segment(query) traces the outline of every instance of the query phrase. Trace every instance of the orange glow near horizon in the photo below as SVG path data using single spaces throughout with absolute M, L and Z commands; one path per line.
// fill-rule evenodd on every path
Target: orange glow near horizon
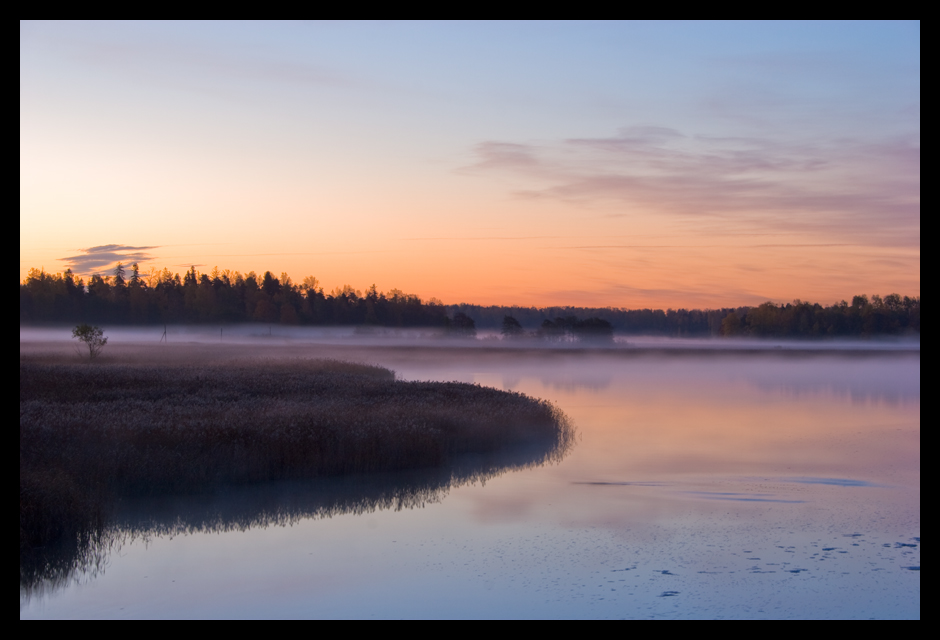
M 830 304 L 860 294 L 920 295 L 919 23 L 781 24 L 556 24 L 570 38 L 560 41 L 540 24 L 292 25 L 153 23 L 21 23 L 20 195 L 20 281 L 31 268 L 107 273 L 118 260 L 182 273 L 189 268 L 288 273 L 296 283 L 314 274 L 327 292 L 337 286 L 392 288 L 453 304 L 646 308 L 709 308 L 802 300 Z M 86 254 L 114 246 L 110 262 Z
M 157 258 L 139 262 L 143 274 L 152 268 L 183 274 L 191 263 L 201 273 L 210 273 L 215 267 L 243 273 L 271 271 L 276 277 L 285 271 L 296 284 L 309 275 L 316 276 L 325 292 L 347 284 L 364 291 L 374 283 L 381 292 L 397 289 L 428 299 L 434 297 L 447 304 L 466 303 L 486 305 L 618 307 L 627 308 L 711 308 L 759 304 L 768 300 L 779 303 L 800 299 L 827 305 L 860 294 L 919 295 L 919 253 L 866 247 L 803 247 L 780 242 L 730 246 L 689 244 L 658 246 L 577 243 L 577 239 L 524 239 L 402 240 L 400 249 L 349 251 L 315 255 L 270 253 L 256 256 L 217 255 L 217 247 L 165 247 L 153 251 L 174 250 L 180 254 L 164 260 Z M 51 273 L 65 271 L 61 263 L 52 256 L 21 268 L 21 282 L 30 268 L 42 268 Z M 880 267 L 888 261 L 900 266 L 889 271 Z M 856 264 L 856 273 L 846 272 L 845 264 Z M 109 273 L 114 264 L 95 272 Z

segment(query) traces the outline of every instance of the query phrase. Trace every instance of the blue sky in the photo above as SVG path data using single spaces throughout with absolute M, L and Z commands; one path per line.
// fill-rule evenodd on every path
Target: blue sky
M 395 287 L 452 302 L 637 306 L 716 306 L 800 297 L 829 302 L 863 292 L 919 295 L 919 22 L 317 23 L 20 23 L 20 229 L 21 279 L 30 266 L 59 271 L 86 250 L 108 245 L 149 248 L 144 268 L 192 264 L 316 276 L 327 285 Z

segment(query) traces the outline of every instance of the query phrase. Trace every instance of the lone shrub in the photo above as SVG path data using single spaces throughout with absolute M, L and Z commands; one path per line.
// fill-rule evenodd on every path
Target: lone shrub
M 98 356 L 103 348 L 107 343 L 107 338 L 103 336 L 103 331 L 99 327 L 86 324 L 80 324 L 73 329 L 72 334 L 74 338 L 78 338 L 82 342 L 86 344 L 89 350 L 89 358 L 93 359 Z

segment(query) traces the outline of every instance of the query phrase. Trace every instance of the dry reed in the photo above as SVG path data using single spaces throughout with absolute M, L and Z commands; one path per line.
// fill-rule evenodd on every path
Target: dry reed
M 202 492 L 227 485 L 439 467 L 460 454 L 493 452 L 509 445 L 536 442 L 547 443 L 545 458 L 558 455 L 569 447 L 573 433 L 563 414 L 550 403 L 520 394 L 460 383 L 396 381 L 391 370 L 336 361 L 285 361 L 190 366 L 46 364 L 20 361 L 20 524 L 21 556 L 61 538 L 71 542 L 99 534 L 110 503 L 114 498 Z

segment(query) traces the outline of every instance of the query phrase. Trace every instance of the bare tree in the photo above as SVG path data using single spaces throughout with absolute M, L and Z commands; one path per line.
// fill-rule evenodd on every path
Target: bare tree
M 103 336 L 103 330 L 96 326 L 91 326 L 87 324 L 80 324 L 73 329 L 72 334 L 74 338 L 78 338 L 82 342 L 86 344 L 89 350 L 89 359 L 92 360 L 99 355 L 104 346 L 107 344 L 107 338 Z

